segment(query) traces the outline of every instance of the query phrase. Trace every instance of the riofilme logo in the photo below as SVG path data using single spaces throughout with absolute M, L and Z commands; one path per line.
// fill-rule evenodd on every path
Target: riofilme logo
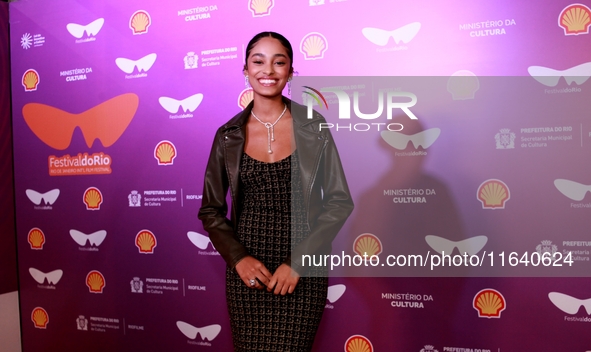
M 243 110 L 248 106 L 253 99 L 253 92 L 252 88 L 249 88 L 245 89 L 239 94 L 237 102 L 239 107 Z
M 46 329 L 49 321 L 49 317 L 47 312 L 44 308 L 40 307 L 35 307 L 37 308 L 34 308 L 31 314 L 31 318 L 34 324 L 34 327 L 37 328 L 42 329 Z
M 429 148 L 438 138 L 441 132 L 440 128 L 433 128 L 417 133 L 413 135 L 407 135 L 399 132 L 393 131 L 381 131 L 381 138 L 385 141 L 391 146 L 396 149 L 401 150 L 405 150 L 408 146 L 408 142 L 412 142 L 414 149 L 418 149 L 419 146 L 425 149 Z
M 149 254 L 154 254 L 154 249 L 157 245 L 157 241 L 155 235 L 151 231 L 144 229 L 137 233 L 135 240 L 135 243 L 140 253 Z
M 215 324 L 199 328 L 192 326 L 192 325 L 182 321 L 177 321 L 176 324 L 179 330 L 187 337 L 192 340 L 196 338 L 198 333 L 203 341 L 211 341 L 217 337 L 221 330 L 221 325 Z
M 83 37 L 86 32 L 88 38 L 82 41 L 90 41 L 95 40 L 94 36 L 96 36 L 101 29 L 104 23 L 104 18 L 100 18 L 86 25 L 82 25 L 74 23 L 70 23 L 66 25 L 68 32 L 74 37 L 79 39 Z M 76 42 L 82 42 L 81 40 Z
M 40 81 L 40 77 L 37 71 L 33 69 L 29 69 L 23 74 L 22 81 L 22 85 L 23 85 L 26 92 L 34 91 L 37 90 L 37 87 Z
M 344 347 L 344 352 L 373 352 L 374 350 L 372 343 L 369 339 L 362 335 L 353 335 L 346 340 Z
M 86 206 L 87 211 L 88 210 L 100 210 L 100 206 L 103 202 L 103 198 L 102 194 L 98 188 L 94 187 L 90 187 L 84 192 L 83 197 L 83 202 Z
M 577 3 L 568 6 L 563 9 L 558 18 L 558 23 L 559 27 L 564 28 L 564 35 L 570 35 L 589 34 L 589 27 L 591 23 L 591 9 L 585 5 Z
M 502 294 L 494 289 L 488 288 L 480 291 L 474 296 L 473 303 L 473 308 L 478 311 L 478 316 L 482 318 L 500 318 L 501 312 L 506 309 L 506 301 Z
M 37 250 L 41 250 L 43 249 L 43 245 L 45 242 L 45 236 L 42 230 L 38 228 L 35 227 L 30 230 L 27 237 L 29 243 L 31 247 L 31 249 Z
M 42 284 L 47 280 L 48 285 L 54 285 L 58 283 L 61 278 L 63 274 L 63 270 L 59 269 L 58 270 L 54 270 L 48 273 L 41 272 L 41 271 L 33 267 L 29 268 L 29 272 L 35 281 Z
M 328 48 L 328 42 L 326 38 L 320 33 L 316 32 L 311 32 L 304 36 L 300 43 L 300 51 L 304 56 L 304 60 L 315 60 L 324 58 L 324 54 Z
M 505 204 L 510 198 L 510 191 L 507 185 L 503 181 L 496 179 L 490 179 L 483 182 L 479 187 L 477 193 L 477 198 L 482 204 L 483 209 L 505 209 Z
M 157 144 L 154 150 L 154 156 L 158 163 L 158 165 L 173 165 L 174 158 L 177 156 L 177 152 L 176 148 L 172 142 L 164 140 Z
M 106 285 L 105 279 L 104 277 L 99 271 L 93 270 L 87 274 L 86 280 L 86 284 L 88 287 L 90 292 L 93 293 L 103 293 L 103 290 Z
M 64 150 L 70 146 L 74 131 L 79 126 L 87 146 L 91 148 L 96 139 L 99 139 L 104 147 L 109 147 L 117 141 L 128 127 L 137 110 L 139 102 L 138 96 L 132 93 L 127 93 L 108 100 L 79 114 L 73 114 L 45 104 L 33 103 L 26 104 L 22 110 L 25 121 L 33 133 L 43 142 L 50 147 L 59 150 Z M 99 152 L 92 155 L 79 153 L 75 156 L 66 155 L 61 157 L 52 155 L 48 156 L 49 176 L 85 175 L 94 174 L 110 174 L 112 161 L 109 155 Z
M 267 16 L 271 14 L 271 10 L 274 6 L 274 0 L 248 0 L 248 8 L 250 12 L 251 12 L 253 17 L 260 17 Z
M 418 22 L 414 22 L 401 27 L 390 31 L 377 28 L 372 28 L 368 27 L 362 29 L 362 34 L 371 42 L 377 45 L 382 46 L 386 46 L 388 43 L 391 36 L 394 40 L 395 44 L 399 44 L 401 42 L 405 44 L 411 41 L 416 35 L 421 28 L 421 24 Z
M 370 256 L 377 255 L 381 254 L 383 249 L 382 244 L 378 237 L 369 233 L 365 233 L 360 235 L 354 240 L 353 245 L 353 249 L 355 253 L 361 256 L 366 255 L 368 259 Z
M 148 12 L 143 10 L 139 10 L 134 12 L 130 18 L 129 27 L 134 35 L 139 35 L 144 34 L 148 32 L 148 28 L 151 24 L 151 18 Z

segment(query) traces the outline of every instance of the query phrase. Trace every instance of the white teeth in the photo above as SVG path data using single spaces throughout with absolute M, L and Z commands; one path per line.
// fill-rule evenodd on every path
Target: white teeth
M 264 79 L 262 79 L 258 81 L 262 84 L 273 84 L 277 82 L 274 80 Z

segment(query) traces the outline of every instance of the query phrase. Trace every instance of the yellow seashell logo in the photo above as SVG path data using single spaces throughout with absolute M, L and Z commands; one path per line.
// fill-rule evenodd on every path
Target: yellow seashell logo
M 157 245 L 157 241 L 155 235 L 151 231 L 147 230 L 142 230 L 137 234 L 135 239 L 135 243 L 140 253 L 153 254 L 154 249 Z
M 27 236 L 28 240 L 29 245 L 30 243 L 31 249 L 39 250 L 43 249 L 43 245 L 45 242 L 45 236 L 41 229 L 37 228 L 32 228 L 29 232 Z
M 89 187 L 84 193 L 83 197 L 83 201 L 86 206 L 87 211 L 88 210 L 99 210 L 101 205 L 103 201 L 103 197 L 102 194 L 98 188 L 94 187 Z
M 374 255 L 378 255 L 382 253 L 382 244 L 378 237 L 369 233 L 365 233 L 358 236 L 355 240 L 353 244 L 353 249 L 355 253 L 361 256 L 367 255 L 367 259 L 368 258 Z
M 349 337 L 345 343 L 344 350 L 346 352 L 373 352 L 374 350 L 373 346 L 369 339 L 364 336 L 360 335 L 354 335 Z
M 134 35 L 144 34 L 148 32 L 148 28 L 151 24 L 151 18 L 148 12 L 143 10 L 138 10 L 131 16 L 129 26 L 132 31 Z
M 328 43 L 325 37 L 320 33 L 316 32 L 312 32 L 305 35 L 300 44 L 300 51 L 304 56 L 305 60 L 311 60 L 322 59 L 324 56 L 324 54 L 328 48 Z
M 495 318 L 500 318 L 501 312 L 506 309 L 506 303 L 505 299 L 501 293 L 496 290 L 488 288 L 480 291 L 475 295 L 473 302 L 473 306 L 478 312 L 478 317 Z
M 24 87 L 26 92 L 31 91 L 35 91 L 40 81 L 40 77 L 37 71 L 33 69 L 28 69 L 23 75 L 22 80 L 22 84 Z
M 505 209 L 505 204 L 510 198 L 510 192 L 508 187 L 503 181 L 496 179 L 490 179 L 483 182 L 478 189 L 477 194 L 477 198 L 482 204 L 483 209 Z
M 90 272 L 89 272 L 86 278 L 86 284 L 89 288 L 90 293 L 103 293 L 103 289 L 106 285 L 105 279 L 104 276 L 98 271 L 94 270 Z
M 47 312 L 46 311 L 46 310 L 41 307 L 38 307 L 34 308 L 31 314 L 31 318 L 34 324 L 35 328 L 44 329 L 46 329 L 49 321 L 49 317 Z
M 589 34 L 589 27 L 591 24 L 591 9 L 583 4 L 571 4 L 564 9 L 560 14 L 558 20 L 558 25 L 564 29 L 565 35 L 570 35 Z
M 154 156 L 158 162 L 158 165 L 172 165 L 175 157 L 177 156 L 176 148 L 172 142 L 166 140 L 159 142 L 155 148 L 154 152 Z
M 253 17 L 258 17 L 267 16 L 271 14 L 271 10 L 274 6 L 274 0 L 249 0 L 248 3 L 248 7 L 251 12 Z
M 252 88 L 247 88 L 240 93 L 238 97 L 238 106 L 243 110 L 248 106 L 253 99 L 253 92 Z

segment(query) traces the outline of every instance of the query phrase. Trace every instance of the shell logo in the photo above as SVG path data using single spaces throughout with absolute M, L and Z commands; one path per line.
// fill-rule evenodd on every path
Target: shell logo
M 496 179 L 490 179 L 483 182 L 479 187 L 477 193 L 477 198 L 482 204 L 483 209 L 505 209 L 505 204 L 510 198 L 510 192 L 508 187 L 503 181 Z
M 327 39 L 320 33 L 316 32 L 312 32 L 305 35 L 300 44 L 300 51 L 304 56 L 304 60 L 315 60 L 324 58 L 324 54 L 328 48 L 328 44 Z
M 42 329 L 46 329 L 49 321 L 49 317 L 47 312 L 44 308 L 40 307 L 35 307 L 37 308 L 34 308 L 31 314 L 31 318 L 34 324 L 34 327 L 37 328 Z
M 344 347 L 344 352 L 373 352 L 374 350 L 373 346 L 370 340 L 364 336 L 360 335 L 353 335 L 346 340 Z
M 37 250 L 41 250 L 43 249 L 43 245 L 45 242 L 45 236 L 41 229 L 37 228 L 32 228 L 29 232 L 27 238 L 29 245 L 30 243 L 31 249 Z
M 174 158 L 177 156 L 176 148 L 172 142 L 166 140 L 159 142 L 155 148 L 154 152 L 154 156 L 158 162 L 158 165 L 173 165 Z
M 134 12 L 130 19 L 129 27 L 134 35 L 139 35 L 144 34 L 148 32 L 148 28 L 151 24 L 151 18 L 148 12 L 143 10 L 139 10 Z
M 249 88 L 245 89 L 239 94 L 238 99 L 238 106 L 243 110 L 248 106 L 253 99 L 253 90 L 252 88 Z
M 251 12 L 253 17 L 260 17 L 267 16 L 271 14 L 271 10 L 274 6 L 274 0 L 249 0 L 248 3 L 248 8 Z
M 151 231 L 147 230 L 142 230 L 136 235 L 135 242 L 136 246 L 137 246 L 140 253 L 149 254 L 154 254 L 154 249 L 157 245 L 157 241 L 155 235 Z
M 23 75 L 22 80 L 22 84 L 24 87 L 26 92 L 33 91 L 37 90 L 37 87 L 40 81 L 40 77 L 37 71 L 33 69 L 28 69 Z
M 86 284 L 88 287 L 90 292 L 93 293 L 103 293 L 103 290 L 106 285 L 105 279 L 104 276 L 98 271 L 94 270 L 90 272 L 89 272 L 86 278 Z
M 100 206 L 103 202 L 103 198 L 102 194 L 98 188 L 94 187 L 90 187 L 84 192 L 83 197 L 83 201 L 86 206 L 87 211 L 88 210 L 100 210 Z
M 353 248 L 354 252 L 361 256 L 367 255 L 369 257 L 381 254 L 383 249 L 382 244 L 378 237 L 369 233 L 365 233 L 358 236 L 355 240 L 353 244 Z
M 500 313 L 506 309 L 506 301 L 502 294 L 496 290 L 489 288 L 479 291 L 475 296 L 473 302 L 473 306 L 478 312 L 478 316 L 482 318 L 484 317 L 489 318 L 500 318 Z
M 591 23 L 591 9 L 585 5 L 576 3 L 577 4 L 572 4 L 563 9 L 558 18 L 558 25 L 564 29 L 565 35 L 570 35 L 589 34 L 589 27 Z

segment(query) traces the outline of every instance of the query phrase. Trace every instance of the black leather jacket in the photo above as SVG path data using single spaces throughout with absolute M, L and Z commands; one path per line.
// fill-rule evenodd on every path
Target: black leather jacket
M 313 119 L 307 119 L 307 108 L 284 97 L 283 99 L 292 113 L 295 140 L 299 158 L 305 206 L 307 210 L 310 235 L 297 246 L 285 262 L 298 272 L 303 273 L 307 270 L 301 267 L 303 254 L 329 254 L 331 250 L 331 243 L 352 211 L 353 204 L 337 150 L 328 129 L 319 130 L 319 123 L 325 122 L 324 118 L 314 110 Z M 205 174 L 202 204 L 198 215 L 213 244 L 230 268 L 234 268 L 239 261 L 249 254 L 246 248 L 240 243 L 235 234 L 241 209 L 238 198 L 240 194 L 239 185 L 239 169 L 245 141 L 245 126 L 253 106 L 252 103 L 217 130 Z M 232 201 L 231 220 L 226 217 L 228 208 L 226 197 L 229 187 Z

